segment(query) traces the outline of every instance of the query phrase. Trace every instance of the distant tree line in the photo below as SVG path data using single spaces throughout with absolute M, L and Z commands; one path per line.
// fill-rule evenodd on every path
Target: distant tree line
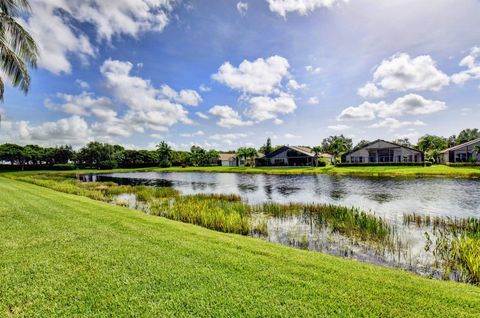
M 115 168 L 129 168 L 159 166 L 163 167 L 178 166 L 206 166 L 218 164 L 219 152 L 215 150 L 207 150 L 197 146 L 192 146 L 189 151 L 175 151 L 166 142 L 161 141 L 156 150 L 127 150 L 123 146 L 97 142 L 91 142 L 76 152 L 72 147 L 67 145 L 56 147 L 41 147 L 37 145 L 28 145 L 24 146 L 8 143 L 0 145 L 0 161 L 14 166 L 31 167 L 36 166 L 40 168 L 45 166 L 62 168 L 66 169 L 83 168 L 110 169 Z M 480 129 L 465 129 L 455 136 L 445 137 L 427 134 L 419 138 L 416 144 L 412 144 L 408 138 L 393 140 L 392 142 L 405 146 L 417 149 L 426 153 L 426 161 L 436 162 L 439 152 L 449 147 L 461 144 L 480 137 Z M 364 140 L 360 141 L 357 145 L 353 146 L 352 139 L 342 135 L 326 137 L 319 146 L 310 147 L 317 157 L 324 153 L 332 154 L 334 162 L 338 162 L 343 154 L 366 145 L 370 141 Z M 239 158 L 244 159 L 247 165 L 253 165 L 256 157 L 279 149 L 282 145 L 273 146 L 270 137 L 258 150 L 252 147 L 244 147 L 237 149 L 236 153 Z
M 41 147 L 37 145 L 30 145 L 22 146 L 8 143 L 0 145 L 0 162 L 8 163 L 11 166 L 18 166 L 30 168 L 35 167 L 41 168 L 52 167 L 63 169 L 88 168 L 103 169 L 124 168 L 147 167 L 155 166 L 168 167 L 173 165 L 178 166 L 204 166 L 217 164 L 219 153 L 214 150 L 206 150 L 196 146 L 192 146 L 190 151 L 174 151 L 166 142 L 162 142 L 158 145 L 156 150 L 133 150 L 125 149 L 123 146 L 97 142 L 90 142 L 84 147 L 75 152 L 71 146 L 49 147 Z

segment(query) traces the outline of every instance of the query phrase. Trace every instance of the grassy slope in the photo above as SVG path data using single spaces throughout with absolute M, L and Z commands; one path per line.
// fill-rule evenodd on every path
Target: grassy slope
M 480 308 L 480 288 L 468 285 L 424 279 L 409 273 L 336 258 L 316 252 L 301 251 L 251 238 L 214 232 L 198 227 L 142 214 L 134 211 L 81 197 L 69 195 L 0 177 L 0 312 L 0 316 L 14 313 L 31 317 L 36 316 L 96 315 L 105 316 L 268 316 L 274 315 L 305 316 L 331 315 L 336 316 L 429 316 L 433 317 L 476 316 Z

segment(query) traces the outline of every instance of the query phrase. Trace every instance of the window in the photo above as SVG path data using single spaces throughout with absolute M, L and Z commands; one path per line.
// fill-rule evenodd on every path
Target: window
M 467 153 L 457 153 L 456 156 L 456 160 L 454 161 L 459 162 L 464 162 L 468 161 L 468 157 L 469 157 Z
M 381 162 L 393 162 L 393 150 L 389 149 L 379 149 L 378 152 L 378 161 Z

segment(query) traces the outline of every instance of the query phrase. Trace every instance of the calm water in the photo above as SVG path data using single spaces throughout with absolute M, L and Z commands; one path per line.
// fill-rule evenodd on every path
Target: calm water
M 392 221 L 401 222 L 403 213 L 413 213 L 448 216 L 467 217 L 480 217 L 480 179 L 414 178 L 377 178 L 353 177 L 322 175 L 274 175 L 223 173 L 167 172 L 129 172 L 97 175 L 98 181 L 113 181 L 123 184 L 142 184 L 162 186 L 171 186 L 185 194 L 208 193 L 231 193 L 240 195 L 251 203 L 259 203 L 270 200 L 277 202 L 308 202 L 329 203 L 357 207 L 376 214 Z
M 432 228 L 420 228 L 403 225 L 403 213 L 411 213 L 457 217 L 480 217 L 480 180 L 473 179 L 421 178 L 373 178 L 318 175 L 267 175 L 257 174 L 174 172 L 131 172 L 80 176 L 85 181 L 113 181 L 119 184 L 134 185 L 170 186 L 178 190 L 183 194 L 214 193 L 238 194 L 250 203 L 261 203 L 269 200 L 282 203 L 288 202 L 323 203 L 356 207 L 382 217 L 394 225 L 395 236 L 401 244 L 396 250 L 387 250 L 344 237 L 318 224 L 311 216 L 301 215 L 280 218 L 268 216 L 267 220 L 268 235 L 264 239 L 294 247 L 325 252 L 330 254 L 381 265 L 399 267 L 425 275 L 439 276 L 439 272 L 433 268 L 434 259 L 432 253 L 425 251 L 425 231 L 431 232 Z M 148 212 L 150 208 L 136 201 L 135 195 L 120 195 L 114 202 Z M 267 216 L 261 215 L 256 215 L 259 220 Z

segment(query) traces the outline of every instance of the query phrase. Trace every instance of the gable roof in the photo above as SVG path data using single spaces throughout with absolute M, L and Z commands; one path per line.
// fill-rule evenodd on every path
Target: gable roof
M 384 142 L 395 146 L 412 150 L 421 153 L 421 151 L 417 149 L 410 147 L 401 145 L 388 141 L 383 140 L 381 139 L 377 139 L 377 140 L 370 142 L 361 147 L 354 149 L 350 150 L 343 155 L 347 155 L 364 148 L 366 148 L 378 142 Z
M 473 140 L 472 140 L 459 145 L 454 146 L 446 149 L 440 152 L 441 153 L 445 153 L 445 152 L 457 150 L 462 148 L 465 147 L 478 143 L 480 143 L 480 138 L 478 138 Z
M 314 157 L 316 155 L 315 154 L 310 148 L 298 146 L 290 146 L 286 145 L 288 146 L 283 146 L 280 148 L 276 150 L 265 155 L 264 158 L 270 158 L 288 149 L 290 149 L 298 152 L 310 157 Z
M 220 153 L 219 156 L 219 160 L 224 161 L 228 161 L 236 158 L 236 154 L 234 153 Z

